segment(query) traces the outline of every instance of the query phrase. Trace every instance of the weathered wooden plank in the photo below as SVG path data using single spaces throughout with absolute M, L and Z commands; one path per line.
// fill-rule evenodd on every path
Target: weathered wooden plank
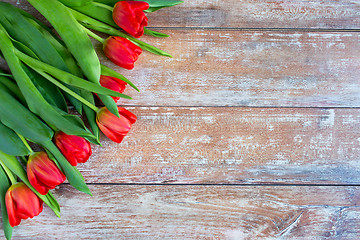
M 360 187 L 335 187 L 249 186 L 111 186 L 89 186 L 95 197 L 90 197 L 75 191 L 68 186 L 64 185 L 54 192 L 62 208 L 62 219 L 56 218 L 47 207 L 40 216 L 30 220 L 25 220 L 19 227 L 15 228 L 14 239 L 155 239 L 256 239 L 261 238 L 282 239 L 360 239 L 360 214 L 359 210 L 360 194 Z M 0 230 L 0 238 L 4 234 Z
M 131 72 L 111 64 L 111 66 L 129 78 L 141 89 L 140 94 L 133 90 L 126 91 L 135 100 L 122 102 L 135 105 L 184 106 L 284 106 L 291 107 L 296 106 L 329 107 L 333 106 L 350 107 L 360 107 L 360 57 L 360 33 L 342 33 L 328 32 L 324 33 L 304 32 L 232 31 L 186 30 L 182 31 L 167 31 L 172 37 L 165 39 L 145 38 L 150 42 L 174 55 L 173 59 L 157 56 L 144 52 Z M 110 64 L 103 54 L 100 45 L 96 45 L 99 54 L 103 62 Z
M 234 108 L 220 107 L 208 108 L 126 107 L 138 116 L 138 121 L 125 139 L 121 144 L 114 143 L 102 136 L 103 147 L 93 147 L 93 155 L 86 164 L 80 164 L 79 167 L 87 182 L 94 183 L 236 183 L 267 183 L 360 184 L 360 109 L 257 108 Z
M 225 2 L 216 0 L 210 0 L 206 1 L 200 0 L 188 0 L 182 4 L 172 8 L 159 10 L 158 12 L 147 14 L 149 19 L 149 26 L 158 27 L 216 27 L 239 28 L 304 28 L 327 29 L 360 29 L 360 5 L 358 1 L 349 0 L 335 1 L 331 0 L 319 1 L 295 0 L 281 1 L 244 0 L 240 1 L 236 0 L 229 0 Z M 31 8 L 25 0 L 5 0 L 25 9 L 38 16 L 34 9 Z
M 169 31 L 171 38 L 161 39 L 145 38 L 155 45 L 173 54 L 173 59 L 157 56 L 144 52 L 137 63 L 134 70 L 129 71 L 113 65 L 102 53 L 101 45 L 95 43 L 101 60 L 129 78 L 141 89 L 140 94 L 130 88 L 126 93 L 133 96 L 134 100 L 121 102 L 124 104 L 154 106 L 260 106 L 313 107 L 360 107 L 360 57 L 360 33 L 339 33 L 329 32 L 323 33 L 303 32 L 233 31 L 185 30 L 187 31 Z
M 360 2 L 348 0 L 342 1 L 333 1 L 329 0 L 321 1 L 292 0 L 288 1 L 254 0 L 244 0 L 246 1 L 231 0 L 226 2 L 215 0 L 206 1 L 198 0 L 192 1 L 188 0 L 183 4 L 175 8 L 162 10 L 161 15 L 157 14 L 149 15 L 150 25 L 155 22 L 154 26 L 160 26 L 169 27 L 173 26 L 194 27 L 220 27 L 243 28 L 309 28 L 332 29 L 360 29 Z

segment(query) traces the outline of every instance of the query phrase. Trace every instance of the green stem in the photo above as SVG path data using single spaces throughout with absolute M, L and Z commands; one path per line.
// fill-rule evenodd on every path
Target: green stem
M 100 3 L 96 2 L 92 2 L 93 5 L 101 7 L 108 10 L 112 12 L 114 9 L 114 8 L 105 4 Z
M 119 36 L 127 39 L 131 41 L 135 44 L 142 48 L 142 49 L 158 55 L 166 56 L 168 57 L 172 57 L 170 54 L 164 51 L 144 42 L 126 34 L 109 25 L 97 20 L 92 18 L 73 9 L 69 8 L 68 9 L 73 15 L 81 25 L 83 25 L 88 28 L 110 35 L 115 36 Z
M 104 44 L 105 40 L 106 39 L 101 38 L 101 37 L 94 33 L 93 32 L 82 25 L 81 25 L 85 31 L 86 31 L 88 35 L 92 37 L 98 41 Z
M 18 182 L 14 176 L 14 175 L 11 171 L 0 158 L 0 164 L 3 168 L 5 172 L 9 178 L 12 184 L 14 184 Z
M 63 90 L 63 91 L 67 93 L 81 102 L 88 107 L 96 112 L 100 109 L 85 99 L 77 94 L 61 83 L 49 75 L 44 72 L 39 70 L 35 68 L 32 68 L 36 71 L 41 75 L 47 79 L 52 83 Z
M 11 74 L 7 74 L 2 72 L 0 72 L 0 76 L 8 77 L 12 77 L 12 75 Z
M 16 133 L 26 147 L 30 152 L 31 155 L 33 152 L 33 150 L 32 150 L 24 136 L 23 136 L 20 134 L 16 132 Z
M 88 81 L 82 78 L 76 76 L 70 73 L 57 68 L 43 62 L 37 60 L 27 55 L 16 49 L 14 49 L 17 57 L 23 62 L 29 66 L 45 72 L 51 75 L 55 78 L 65 83 L 75 87 L 79 89 L 85 90 L 91 92 L 97 93 L 102 101 L 114 115 L 118 114 L 117 107 L 115 103 L 110 96 L 123 97 L 121 98 L 132 99 L 131 97 L 121 93 L 104 87 L 100 85 L 99 80 L 97 83 Z M 114 109 L 110 110 L 112 106 L 105 101 L 108 99 L 108 102 L 112 101 L 113 105 L 115 105 Z M 102 98 L 107 98 L 105 100 Z
M 57 162 L 58 162 L 66 176 L 70 184 L 77 189 L 92 196 L 91 192 L 87 186 L 83 177 L 76 167 L 72 166 L 68 161 L 62 154 L 60 151 L 50 139 L 49 141 L 42 143 L 42 146 L 50 152 L 55 158 Z

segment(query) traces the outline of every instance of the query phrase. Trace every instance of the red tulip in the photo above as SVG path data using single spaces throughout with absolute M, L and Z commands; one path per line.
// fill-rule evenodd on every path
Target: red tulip
M 127 83 L 119 79 L 114 77 L 101 75 L 100 78 L 100 85 L 104 87 L 120 93 L 123 93 L 126 87 Z M 116 103 L 120 98 L 121 97 L 119 97 L 112 97 Z
M 111 113 L 105 106 L 98 111 L 96 119 L 97 123 L 101 131 L 110 139 L 115 142 L 120 143 L 127 134 L 131 128 L 132 124 L 136 122 L 137 118 L 134 114 L 127 110 L 121 107 L 118 107 L 118 111 L 120 115 L 120 118 Z
M 29 159 L 27 163 L 27 175 L 30 182 L 33 187 L 42 195 L 46 195 L 50 189 L 54 189 L 58 185 L 64 182 L 66 179 L 65 175 L 64 175 L 53 161 L 49 158 L 46 152 L 38 152 L 30 155 Z
M 130 41 L 124 38 L 116 36 L 111 36 L 105 40 L 103 47 L 105 55 L 114 63 L 119 66 L 124 68 L 130 70 L 134 68 L 134 64 L 137 60 L 139 56 L 142 52 L 142 49 Z
M 148 20 L 143 11 L 148 9 L 150 5 L 146 2 L 136 1 L 120 1 L 115 4 L 113 12 L 113 19 L 118 26 L 128 33 L 134 37 L 138 38 L 142 36 L 144 32 L 144 28 L 147 24 Z
M 37 197 L 35 193 L 31 190 L 23 183 L 19 181 L 19 183 L 14 184 L 10 187 L 6 193 L 5 198 L 5 202 L 10 224 L 13 227 L 19 225 L 22 219 L 32 218 L 38 215 L 42 212 L 43 208 L 43 201 Z
M 57 132 L 54 137 L 54 141 L 56 145 L 69 162 L 72 166 L 77 166 L 78 163 L 84 163 L 88 160 L 92 153 L 91 147 L 89 142 L 85 139 L 81 137 L 74 135 L 69 135 L 63 132 Z

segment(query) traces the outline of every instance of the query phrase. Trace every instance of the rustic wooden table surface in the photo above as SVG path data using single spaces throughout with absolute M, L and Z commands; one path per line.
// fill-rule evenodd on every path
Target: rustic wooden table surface
M 56 218 L 48 207 L 36 218 L 24 221 L 14 232 L 14 239 L 261 239 L 360 239 L 360 2 L 356 0 L 287 0 L 281 1 L 243 0 L 217 1 L 186 0 L 182 5 L 148 14 L 150 27 L 172 35 L 166 39 L 143 38 L 144 40 L 172 53 L 174 58 L 160 57 L 144 52 L 132 71 L 115 68 L 130 79 L 141 89 L 141 94 L 129 89 L 126 93 L 133 96 L 135 100 L 120 102 L 138 116 L 138 121 L 122 144 L 113 143 L 102 136 L 104 148 L 94 146 L 92 159 L 79 167 L 94 196 L 90 197 L 75 190 L 65 183 L 53 191 L 62 208 L 62 218 Z M 7 0 L 15 5 L 34 13 L 25 0 Z M 102 61 L 109 64 L 100 51 L 101 45 L 96 45 Z

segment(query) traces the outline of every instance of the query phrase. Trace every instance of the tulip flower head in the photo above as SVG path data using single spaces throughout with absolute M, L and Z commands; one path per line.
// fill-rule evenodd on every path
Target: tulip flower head
M 101 75 L 100 78 L 100 82 L 101 86 L 105 87 L 114 91 L 121 93 L 123 93 L 126 87 L 127 83 L 117 78 L 109 76 Z M 120 98 L 121 97 L 119 97 L 112 97 L 116 103 Z
M 105 106 L 98 111 L 96 119 L 97 123 L 101 131 L 110 139 L 115 142 L 120 143 L 127 134 L 131 128 L 132 124 L 136 122 L 137 118 L 134 114 L 127 110 L 121 107 L 118 107 L 118 111 L 120 116 L 120 118 L 112 114 Z
M 19 225 L 22 219 L 32 218 L 38 215 L 42 212 L 43 208 L 43 201 L 39 198 L 38 198 L 36 194 L 23 183 L 19 181 L 19 183 L 14 184 L 10 187 L 6 193 L 5 198 L 5 202 L 10 224 L 13 227 Z
M 124 38 L 116 36 L 111 36 L 105 40 L 103 47 L 104 53 L 111 61 L 117 65 L 126 69 L 130 70 L 134 68 L 134 64 L 137 60 L 139 56 L 142 52 L 141 48 L 130 41 Z
M 143 11 L 148 9 L 150 5 L 146 2 L 138 1 L 120 1 L 115 4 L 113 12 L 113 19 L 117 25 L 121 28 L 126 32 L 136 38 L 141 37 L 144 33 L 144 28 L 147 24 L 148 20 Z
M 49 158 L 46 152 L 38 152 L 30 155 L 29 159 L 27 163 L 27 175 L 30 182 L 33 187 L 42 195 L 46 195 L 50 189 L 54 189 L 57 186 L 64 182 L 66 179 L 65 175 L 63 174 L 54 162 L 54 161 Z
M 91 146 L 89 142 L 85 139 L 81 137 L 74 135 L 69 135 L 65 133 L 60 131 L 55 134 L 54 139 L 55 144 L 66 158 L 72 166 L 77 166 L 78 163 L 84 163 L 88 160 L 92 153 Z

